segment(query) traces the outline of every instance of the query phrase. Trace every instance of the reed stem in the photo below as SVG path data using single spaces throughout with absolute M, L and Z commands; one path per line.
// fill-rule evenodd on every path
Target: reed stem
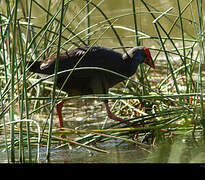
M 90 23 L 91 25 L 90 18 L 90 14 L 89 16 L 90 11 L 89 0 L 86 0 L 85 4 L 86 2 L 86 17 L 87 15 L 86 21 L 87 33 L 86 37 L 87 35 L 87 43 L 89 46 L 90 42 L 90 34 L 89 36 L 90 32 Z
M 11 62 L 10 66 L 11 80 L 11 89 L 10 93 L 11 101 L 13 101 L 15 97 L 15 76 L 16 68 L 15 70 L 16 52 L 16 36 L 17 16 L 18 4 L 18 0 L 16 0 L 14 6 L 13 28 L 13 33 L 14 35 L 12 43 L 12 47 Z M 11 156 L 11 162 L 14 163 L 15 161 L 15 138 L 14 125 L 12 122 L 11 126 L 10 130 L 10 134 L 11 140 L 10 138 L 11 144 L 11 153 L 10 158 Z M 10 107 L 10 121 L 13 122 L 14 121 L 14 117 L 15 109 L 14 102 L 13 102 Z
M 54 109 L 56 101 L 55 97 L 56 95 L 57 80 L 57 76 L 59 61 L 60 54 L 61 38 L 63 24 L 64 10 L 64 0 L 62 0 L 61 14 L 60 21 L 59 37 L 58 44 L 57 54 L 55 66 L 54 73 L 54 82 L 52 95 L 51 108 L 50 119 L 49 123 L 49 127 L 48 140 L 47 147 L 46 158 L 49 163 L 50 160 L 50 153 L 51 145 L 52 131 L 53 123 L 54 113 Z
M 205 138 L 205 117 L 203 99 L 203 74 L 205 61 L 204 45 L 203 41 L 204 37 L 203 24 L 202 7 L 202 2 L 201 0 L 199 4 L 199 0 L 195 1 L 197 2 L 198 18 L 199 24 L 199 54 L 200 62 L 199 69 L 200 79 L 198 83 L 198 86 L 201 94 L 200 97 L 200 104 L 201 108 L 200 119 L 201 125 L 203 126 L 204 136 Z

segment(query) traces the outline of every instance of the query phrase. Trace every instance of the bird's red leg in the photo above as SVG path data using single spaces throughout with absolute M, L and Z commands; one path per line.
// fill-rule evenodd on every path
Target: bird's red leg
M 62 113 L 62 108 L 65 101 L 66 100 L 61 100 L 61 101 L 57 103 L 56 108 L 57 113 L 59 120 L 59 125 L 60 127 L 64 127 Z
M 115 115 L 111 113 L 108 103 L 109 102 L 105 102 L 105 105 L 107 113 L 109 118 L 115 120 L 115 121 L 119 121 L 120 122 L 124 120 L 120 118 L 115 116 Z M 134 136 L 135 140 L 136 138 L 137 140 L 138 134 L 137 132 Z M 132 125 L 128 122 L 123 122 L 130 126 L 132 126 Z M 137 126 L 133 126 L 134 127 L 139 127 L 138 124 Z
M 59 125 L 61 128 L 64 127 L 62 113 L 62 109 L 63 105 L 65 102 L 65 100 L 61 100 L 61 101 L 57 103 L 56 108 L 57 113 L 59 120 Z M 66 138 L 66 136 L 65 135 L 61 135 L 61 138 Z
M 111 113 L 110 108 L 107 101 L 106 103 L 105 101 L 105 105 L 107 113 L 109 118 L 115 120 L 116 121 L 120 121 L 118 122 L 124 121 L 124 120 L 120 118 L 115 116 L 115 115 Z M 130 125 L 130 123 L 128 122 L 124 122 L 128 125 Z
M 57 113 L 59 120 L 59 125 L 61 128 L 64 127 L 63 119 L 62 114 L 62 110 L 63 104 L 67 101 L 65 100 L 61 100 L 61 101 L 57 103 L 56 108 Z M 61 138 L 66 138 L 66 136 L 65 135 L 61 135 Z M 76 140 L 73 138 L 68 138 L 71 140 Z

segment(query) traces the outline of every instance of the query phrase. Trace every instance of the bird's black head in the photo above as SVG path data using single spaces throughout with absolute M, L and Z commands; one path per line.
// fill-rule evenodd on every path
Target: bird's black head
M 130 59 L 132 60 L 132 64 L 137 66 L 142 63 L 144 63 L 148 65 L 153 68 L 155 68 L 154 61 L 152 59 L 149 49 L 142 46 L 138 46 L 133 48 L 126 52 L 128 53 L 123 55 L 123 59 Z

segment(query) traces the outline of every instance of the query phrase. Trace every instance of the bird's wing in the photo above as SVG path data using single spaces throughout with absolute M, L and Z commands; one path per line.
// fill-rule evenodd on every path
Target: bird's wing
M 109 60 L 121 56 L 121 54 L 112 50 L 112 49 L 102 47 L 98 46 L 92 46 L 94 47 L 88 46 L 83 46 L 85 47 L 80 47 L 73 50 L 71 50 L 61 54 L 60 56 L 59 63 L 59 69 L 62 70 L 70 69 L 73 68 L 78 62 L 78 67 L 99 67 L 106 68 L 112 64 Z M 56 56 L 53 56 L 47 60 L 41 62 L 40 68 L 41 70 L 52 69 L 54 68 L 56 59 Z

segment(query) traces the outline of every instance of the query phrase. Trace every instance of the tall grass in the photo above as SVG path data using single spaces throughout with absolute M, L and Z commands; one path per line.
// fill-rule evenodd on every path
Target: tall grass
M 61 40 L 62 28 L 64 13 L 64 0 L 62 0 L 61 13 L 60 21 L 59 26 L 60 24 L 59 31 L 58 44 L 56 60 L 54 71 L 54 82 L 52 94 L 51 109 L 50 119 L 49 124 L 49 133 L 47 147 L 47 154 L 46 156 L 48 162 L 50 159 L 50 153 L 51 143 L 52 131 L 54 115 L 54 108 L 56 103 L 54 102 L 56 102 L 55 97 L 56 93 L 57 81 L 57 75 L 59 63 L 60 52 Z
M 148 152 L 147 146 L 144 142 L 151 137 L 153 145 L 163 140 L 170 139 L 171 134 L 191 133 L 195 139 L 195 132 L 203 132 L 205 125 L 204 115 L 203 94 L 204 62 L 204 34 L 202 1 L 197 0 L 183 1 L 176 0 L 176 8 L 170 7 L 163 11 L 158 10 L 157 8 L 143 0 L 139 1 L 132 0 L 130 12 L 114 16 L 108 16 L 102 6 L 107 2 L 103 0 L 98 2 L 85 0 L 83 5 L 76 0 L 70 1 L 58 1 L 54 3 L 50 0 L 44 5 L 35 0 L 31 0 L 24 4 L 17 0 L 13 3 L 7 1 L 2 6 L 0 16 L 0 88 L 0 105 L 1 109 L 0 116 L 1 122 L 0 127 L 2 135 L 0 144 L 2 151 L 6 151 L 7 162 L 40 162 L 40 146 L 46 146 L 46 155 L 49 162 L 52 147 L 60 141 L 65 143 L 61 147 L 69 144 L 105 153 L 108 151 L 89 145 L 97 141 L 101 142 L 110 139 L 120 139 L 137 145 Z M 157 67 L 155 72 L 142 64 L 133 78 L 123 77 L 128 80 L 118 88 L 113 88 L 108 95 L 101 95 L 70 97 L 65 97 L 65 93 L 55 88 L 56 83 L 52 84 L 45 78 L 40 79 L 37 75 L 30 74 L 25 63 L 31 59 L 35 61 L 45 59 L 55 54 L 59 57 L 61 52 L 83 45 L 99 45 L 108 46 L 109 42 L 112 47 L 126 53 L 126 48 L 138 45 L 146 45 L 151 49 Z M 131 123 L 132 127 L 125 126 L 123 123 L 105 122 L 102 129 L 76 129 L 66 128 L 62 131 L 53 129 L 55 116 L 54 106 L 61 99 L 99 100 L 108 99 L 115 102 L 112 108 L 115 114 L 122 117 Z M 149 34 L 143 29 L 143 25 L 137 21 L 145 15 L 147 19 L 152 19 L 154 30 L 153 34 Z M 189 21 L 195 30 L 195 34 L 191 34 L 185 29 L 184 24 Z M 166 59 L 166 73 L 157 70 L 161 65 L 160 60 Z M 62 139 L 58 135 L 63 133 L 78 139 L 74 140 Z M 42 15 L 40 24 L 34 14 L 35 7 Z M 128 26 L 124 25 L 120 20 L 130 18 L 132 23 Z M 46 121 L 38 120 L 38 114 L 47 114 Z M 130 37 L 135 40 L 135 44 L 130 44 L 125 40 Z M 158 72 L 163 78 L 153 82 Z M 171 25 L 168 30 L 164 23 L 166 19 Z M 191 13 L 190 17 L 183 16 L 189 9 Z M 138 139 L 133 140 L 136 132 L 143 142 Z M 180 31 L 178 36 L 171 35 L 173 31 Z M 197 8 L 197 15 L 193 13 L 193 6 Z M 73 6 L 79 10 L 72 14 Z M 147 45 L 148 40 L 156 46 Z M 95 21 L 96 15 L 100 16 L 99 20 Z M 172 58 L 177 56 L 177 62 Z M 54 80 L 57 74 L 55 70 Z M 107 71 L 105 68 L 100 70 Z M 71 74 L 73 70 L 69 70 Z

